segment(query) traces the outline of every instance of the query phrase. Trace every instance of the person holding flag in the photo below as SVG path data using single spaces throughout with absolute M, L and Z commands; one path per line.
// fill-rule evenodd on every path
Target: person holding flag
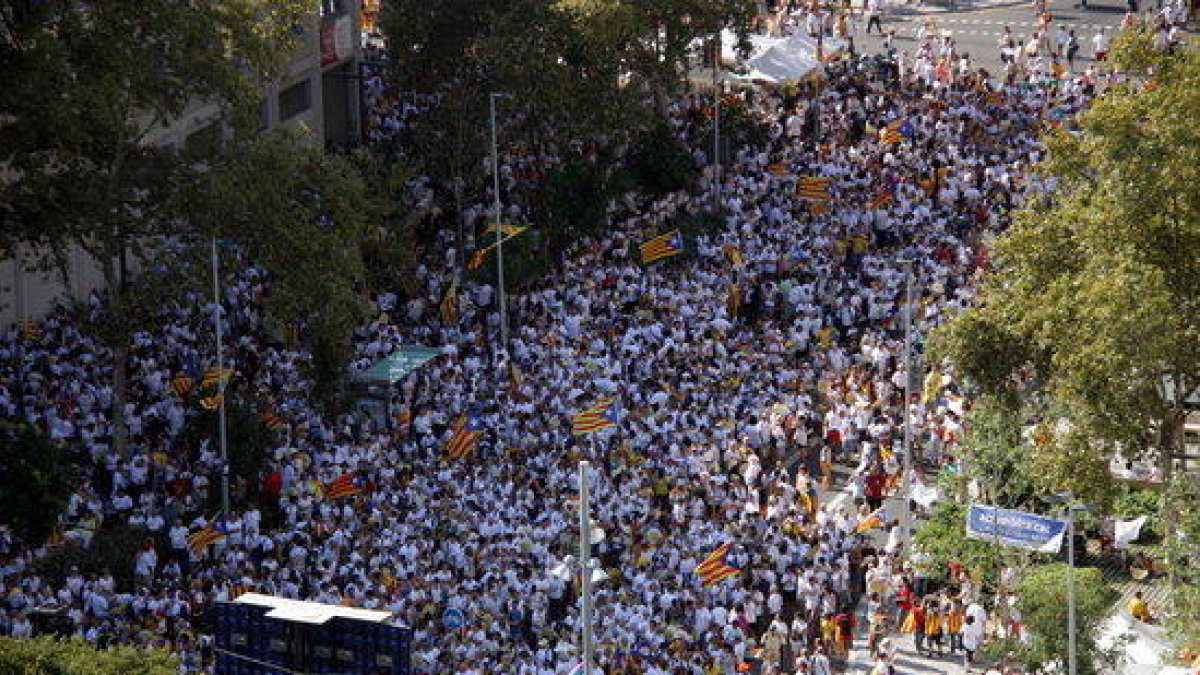
M 458 419 L 453 428 L 453 432 L 445 447 L 445 451 L 447 458 L 453 461 L 461 461 L 474 454 L 484 430 L 482 418 L 477 408 L 472 408 L 469 412 Z
M 573 415 L 571 421 L 573 435 L 586 435 L 607 428 L 615 426 L 620 422 L 620 411 L 614 399 L 606 399 Z
M 706 587 L 710 587 L 741 572 L 740 568 L 734 567 L 727 562 L 727 556 L 732 546 L 731 542 L 726 542 L 716 548 L 698 564 L 694 571 L 700 577 L 702 584 Z

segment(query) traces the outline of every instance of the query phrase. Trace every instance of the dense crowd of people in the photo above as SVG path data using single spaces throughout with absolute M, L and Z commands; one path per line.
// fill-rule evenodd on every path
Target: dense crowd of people
M 126 451 L 114 451 L 112 355 L 80 330 L 78 315 L 62 310 L 0 336 L 0 414 L 35 427 L 72 449 L 81 471 L 54 543 L 29 549 L 0 529 L 0 633 L 28 637 L 33 610 L 53 610 L 69 618 L 73 633 L 98 642 L 164 646 L 180 655 L 186 671 L 208 668 L 214 656 L 202 610 L 246 591 L 391 611 L 412 630 L 415 673 L 566 674 L 580 661 L 578 588 L 548 572 L 576 548 L 577 461 L 592 461 L 592 516 L 606 534 L 595 552 L 608 578 L 596 586 L 598 661 L 605 673 L 728 673 L 750 659 L 765 673 L 831 673 L 831 660 L 845 654 L 854 622 L 866 620 L 886 648 L 877 616 L 915 581 L 894 540 L 878 545 L 859 528 L 895 487 L 905 399 L 902 316 L 906 259 L 917 281 L 912 316 L 918 338 L 971 297 L 974 278 L 986 264 L 986 245 L 1027 193 L 1047 188 L 1027 171 L 1042 155 L 1037 134 L 1088 104 L 1100 74 L 987 76 L 933 29 L 909 56 L 846 61 L 809 94 L 748 87 L 729 92 L 726 100 L 771 128 L 769 145 L 744 149 L 717 175 L 698 146 L 706 177 L 696 188 L 649 201 L 633 196 L 615 207 L 607 234 L 579 242 L 543 280 L 508 295 L 509 340 L 500 344 L 497 289 L 485 283 L 463 285 L 444 307 L 458 264 L 450 231 L 416 271 L 417 292 L 375 288 L 375 316 L 355 333 L 355 370 L 413 343 L 437 347 L 441 354 L 391 388 L 387 415 L 323 415 L 309 399 L 308 351 L 267 336 L 259 309 L 271 281 L 236 256 L 219 306 L 197 295 L 161 309 L 157 328 L 135 334 L 127 355 Z M 278 509 L 273 519 L 241 497 L 230 514 L 204 513 L 219 482 L 219 457 L 212 443 L 187 441 L 204 370 L 212 365 L 214 314 L 222 320 L 231 394 L 280 420 L 266 477 L 238 476 L 238 495 L 264 494 Z M 133 584 L 71 570 L 60 582 L 40 572 L 37 561 L 70 541 L 84 545 L 113 521 L 143 529 L 145 540 L 130 555 Z M 912 401 L 914 425 L 930 460 L 953 457 L 961 431 L 962 399 L 936 386 L 935 395 Z M 694 238 L 682 254 L 646 266 L 639 260 L 638 243 L 719 202 L 719 226 Z M 502 197 L 519 222 L 522 187 L 580 146 L 531 155 L 510 149 L 504 156 Z M 374 106 L 371 139 L 383 143 L 400 133 L 422 106 L 390 97 L 382 78 L 368 84 Z M 929 613 L 959 617 L 960 648 L 977 647 L 978 597 L 931 600 Z M 585 437 L 572 434 L 570 415 L 612 397 L 620 423 Z M 484 430 L 474 454 L 451 462 L 443 449 L 468 411 Z M 693 569 L 726 541 L 738 575 L 709 588 Z M 687 141 L 707 122 L 704 97 L 691 97 L 670 108 L 677 133 Z M 802 199 L 795 184 L 807 176 L 830 178 L 828 199 Z M 359 492 L 339 500 L 323 496 L 322 485 L 351 474 Z M 218 524 L 225 537 L 199 550 L 189 550 L 188 535 Z M 447 607 L 463 610 L 468 626 L 451 631 L 440 620 Z M 844 497 L 828 497 L 837 465 L 851 477 Z M 469 221 L 484 222 L 491 195 L 480 195 Z M 105 312 L 102 294 L 87 303 L 93 318 Z M 870 601 L 865 618 L 853 611 L 864 592 Z

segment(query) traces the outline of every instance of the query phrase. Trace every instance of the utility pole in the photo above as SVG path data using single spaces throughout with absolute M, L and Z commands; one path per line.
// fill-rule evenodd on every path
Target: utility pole
M 582 633 L 583 675 L 593 675 L 593 655 L 594 649 L 591 550 L 591 528 L 588 483 L 589 461 L 581 461 L 579 467 L 579 488 L 580 492 L 579 511 L 580 539 L 579 551 L 580 557 L 579 567 L 582 583 Z
M 499 312 L 501 343 L 502 348 L 506 348 L 507 342 L 507 311 L 504 272 L 503 239 L 499 172 L 496 112 L 496 99 L 501 98 L 511 98 L 510 94 L 492 91 L 489 97 L 491 133 L 491 145 L 493 173 L 495 223 L 495 247 L 497 251 L 497 267 Z
M 911 402 L 913 371 L 912 356 L 912 259 L 902 260 L 904 275 L 904 302 L 903 306 L 905 382 L 904 387 L 903 422 L 902 469 L 901 497 L 902 503 L 901 540 L 904 545 L 909 545 L 911 540 L 912 520 L 910 493 L 912 481 L 912 467 L 911 446 L 912 442 L 911 421 Z
M 713 208 L 714 214 L 719 214 L 721 207 L 721 190 L 720 175 L 721 171 L 720 148 L 720 123 L 721 85 L 719 77 L 720 65 L 721 41 L 719 33 L 715 44 L 713 62 L 714 112 L 713 121 L 713 187 L 714 203 Z
M 1074 505 L 1066 504 L 1068 529 L 1067 534 L 1068 564 L 1068 675 L 1076 675 L 1076 602 L 1075 579 L 1075 566 L 1074 513 L 1076 509 Z
M 1062 504 L 1067 522 L 1066 536 L 1068 565 L 1067 585 L 1068 605 L 1068 652 L 1067 657 L 1068 675 L 1075 675 L 1077 658 L 1076 623 L 1075 559 L 1075 539 L 1074 535 L 1075 523 L 1075 512 L 1090 510 L 1090 505 L 1075 502 L 1072 492 L 1064 492 L 1045 498 L 1046 502 Z
M 216 351 L 219 444 L 221 465 L 221 499 L 223 515 L 227 520 L 230 516 L 230 492 L 229 488 L 230 476 L 227 448 L 226 404 L 225 397 L 226 379 L 224 375 L 223 354 L 222 306 L 220 291 L 218 247 L 216 236 L 212 240 L 211 254 L 214 307 L 214 320 Z

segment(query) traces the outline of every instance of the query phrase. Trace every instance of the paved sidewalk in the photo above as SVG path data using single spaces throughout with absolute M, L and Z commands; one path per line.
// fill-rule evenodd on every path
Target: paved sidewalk
M 889 637 L 896 649 L 893 664 L 897 675 L 965 675 L 964 658 L 962 653 L 931 658 L 917 654 L 913 646 L 912 636 L 895 633 Z M 860 675 L 870 673 L 875 663 L 868 653 L 865 627 L 856 636 L 854 647 L 851 652 L 846 671 L 848 675 L 856 674 Z M 985 670 L 977 660 L 971 671 L 977 674 Z M 864 622 L 860 615 L 860 622 Z

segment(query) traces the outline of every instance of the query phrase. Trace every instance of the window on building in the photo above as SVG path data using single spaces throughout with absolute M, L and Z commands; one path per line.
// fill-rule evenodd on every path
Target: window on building
M 311 108 L 311 93 L 309 80 L 305 79 L 279 92 L 279 117 L 281 121 L 285 121 L 303 113 Z

